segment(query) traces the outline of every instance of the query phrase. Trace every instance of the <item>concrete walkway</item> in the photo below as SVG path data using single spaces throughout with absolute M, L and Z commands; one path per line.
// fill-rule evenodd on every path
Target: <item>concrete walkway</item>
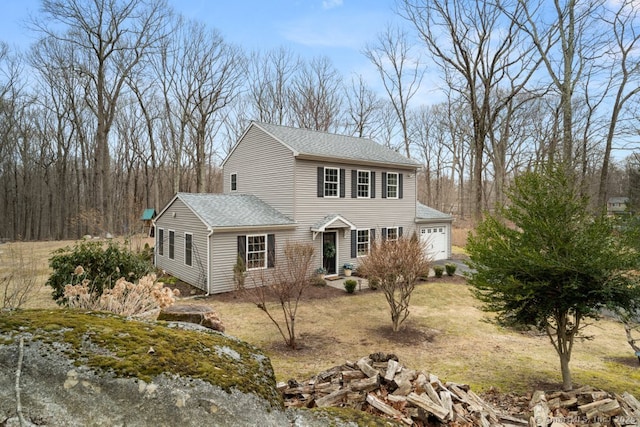
M 339 276 L 333 277 L 325 278 L 327 285 L 338 289 L 345 290 L 344 285 L 344 280 L 353 279 L 359 284 L 356 287 L 356 291 L 369 288 L 367 279 L 354 276 L 350 277 Z M 465 264 L 464 260 L 454 259 L 448 259 L 446 260 L 441 260 L 433 262 L 433 265 L 444 265 L 448 263 L 456 264 L 456 275 L 463 276 L 467 273 L 471 272 L 471 269 Z M 435 274 L 431 268 L 428 275 L 431 277 Z

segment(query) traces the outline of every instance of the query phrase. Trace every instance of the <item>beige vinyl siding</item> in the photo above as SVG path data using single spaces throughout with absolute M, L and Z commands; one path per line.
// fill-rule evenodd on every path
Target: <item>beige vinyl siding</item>
M 225 162 L 224 167 L 224 193 L 230 193 L 230 174 L 237 173 L 237 193 L 254 195 L 289 217 L 294 217 L 294 188 L 296 180 L 294 173 L 294 162 L 293 153 L 283 145 L 261 130 L 252 126 Z
M 315 242 L 311 242 L 310 232 L 306 239 L 300 239 L 300 235 L 295 229 L 287 230 L 274 230 L 265 229 L 261 230 L 242 231 L 224 232 L 214 232 L 212 238 L 211 255 L 213 263 L 212 266 L 212 284 L 210 292 L 215 293 L 233 291 L 235 287 L 233 275 L 233 267 L 237 260 L 238 253 L 237 240 L 239 235 L 247 235 L 274 234 L 276 246 L 275 255 L 275 264 L 276 269 L 280 263 L 284 263 L 284 248 L 288 241 L 292 242 L 298 240 L 305 242 L 310 242 L 314 245 L 315 253 L 314 265 L 320 265 L 321 261 L 317 261 L 317 256 L 320 252 L 320 240 L 317 238 Z M 245 285 L 249 287 L 261 284 L 261 274 L 265 277 L 269 277 L 273 270 L 272 268 L 252 270 L 247 273 Z
M 416 229 L 415 221 L 416 197 L 416 175 L 415 170 L 355 165 L 349 165 L 337 163 L 297 160 L 295 174 L 297 178 L 296 185 L 296 214 L 295 219 L 299 225 L 299 234 L 311 236 L 310 227 L 328 214 L 339 214 L 352 223 L 359 229 L 375 229 L 375 239 L 381 238 L 381 228 L 396 227 L 403 227 L 403 236 L 410 236 Z M 318 166 L 344 168 L 345 176 L 345 198 L 322 198 L 317 196 L 317 170 Z M 352 170 L 367 170 L 375 173 L 375 198 L 352 198 L 351 190 L 352 178 Z M 403 175 L 403 199 L 382 199 L 382 172 L 396 172 Z M 345 234 L 342 228 L 338 235 L 338 267 L 341 274 L 344 262 L 352 262 L 358 265 L 358 258 L 351 258 L 351 236 L 349 231 Z
M 156 220 L 156 227 L 164 229 L 164 256 L 156 255 L 156 267 L 165 270 L 174 276 L 201 289 L 206 291 L 207 259 L 207 228 L 193 212 L 177 198 Z M 192 233 L 192 266 L 185 265 L 185 233 Z M 175 246 L 174 259 L 169 258 L 169 230 L 175 231 Z

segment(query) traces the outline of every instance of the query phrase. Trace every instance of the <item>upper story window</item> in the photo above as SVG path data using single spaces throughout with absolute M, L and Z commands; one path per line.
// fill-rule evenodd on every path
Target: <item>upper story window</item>
M 387 198 L 394 199 L 398 198 L 398 173 L 387 173 L 386 178 L 386 192 Z
M 191 233 L 185 233 L 185 245 L 184 249 L 185 251 L 184 255 L 185 259 L 185 264 L 188 266 L 192 266 L 192 244 L 193 238 Z
M 236 191 L 237 189 L 237 173 L 232 173 L 230 176 L 230 190 L 232 191 Z
M 174 259 L 175 253 L 175 232 L 171 229 L 169 232 L 169 259 Z
M 370 171 L 365 171 L 357 170 L 357 198 L 370 198 L 370 193 L 371 175 Z
M 246 252 L 246 266 L 247 270 L 266 268 L 267 266 L 267 235 L 248 235 L 246 238 L 247 245 Z
M 324 197 L 339 197 L 339 184 L 340 174 L 338 168 L 324 167 Z

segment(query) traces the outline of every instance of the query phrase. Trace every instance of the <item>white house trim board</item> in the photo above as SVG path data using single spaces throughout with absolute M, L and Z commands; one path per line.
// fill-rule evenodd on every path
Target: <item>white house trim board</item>
M 315 224 L 310 228 L 313 233 L 313 240 L 315 240 L 318 234 L 323 232 L 329 228 L 342 228 L 344 231 L 344 237 L 347 238 L 347 232 L 352 230 L 356 230 L 356 226 L 351 222 L 342 216 L 338 214 L 331 214 L 326 217 L 320 222 Z M 334 224 L 337 222 L 342 222 L 342 224 Z

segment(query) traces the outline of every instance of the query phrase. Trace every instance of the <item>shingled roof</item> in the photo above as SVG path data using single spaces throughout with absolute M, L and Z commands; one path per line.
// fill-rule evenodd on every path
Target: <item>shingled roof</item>
M 452 215 L 450 215 L 429 207 L 417 201 L 416 206 L 416 222 L 421 222 L 437 220 L 452 221 L 453 219 Z
M 220 228 L 265 227 L 296 225 L 294 221 L 277 210 L 253 195 L 237 194 L 228 195 L 224 194 L 184 193 L 177 193 L 175 198 L 180 200 L 198 216 L 206 226 L 213 229 Z
M 395 151 L 381 145 L 370 139 L 290 127 L 256 122 L 251 123 L 269 134 L 292 151 L 294 156 L 302 158 L 318 158 L 342 161 L 361 162 L 416 168 L 420 167 L 419 163 Z

